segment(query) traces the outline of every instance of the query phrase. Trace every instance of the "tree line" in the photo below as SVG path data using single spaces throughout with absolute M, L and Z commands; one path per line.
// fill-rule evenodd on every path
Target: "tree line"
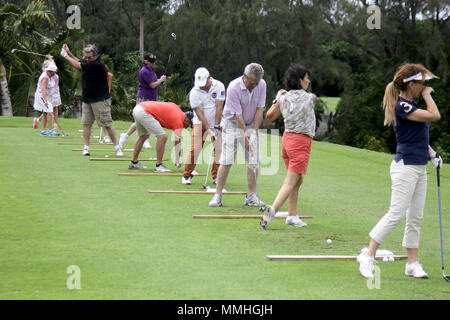
M 39 74 L 42 57 L 10 54 L 11 48 L 23 46 L 33 51 L 51 53 L 57 60 L 62 43 L 66 42 L 81 56 L 82 47 L 88 43 L 96 43 L 113 75 L 113 114 L 116 119 L 130 119 L 130 111 L 134 105 L 137 88 L 137 73 L 141 65 L 142 50 L 156 54 L 158 76 L 165 71 L 170 78 L 160 90 L 160 98 L 177 103 L 188 109 L 187 95 L 193 83 L 193 73 L 198 66 L 206 66 L 213 76 L 226 84 L 241 74 L 245 65 L 252 61 L 263 65 L 268 89 L 267 108 L 278 89 L 283 88 L 283 75 L 288 66 L 294 63 L 303 65 L 311 70 L 312 91 L 319 96 L 340 96 L 341 100 L 329 123 L 329 130 L 326 139 L 336 143 L 385 152 L 395 152 L 395 139 L 392 128 L 383 127 L 383 113 L 380 106 L 386 84 L 391 81 L 396 68 L 403 62 L 422 63 L 440 78 L 429 83 L 435 90 L 434 98 L 441 112 L 441 120 L 432 124 L 430 131 L 431 144 L 448 160 L 450 152 L 449 107 L 450 97 L 447 89 L 449 78 L 449 29 L 450 0 L 366 1 L 296 0 L 134 0 L 130 1 L 113 0 L 9 1 L 0 8 L 0 55 L 5 69 L 15 115 L 27 115 L 27 98 Z M 69 113 L 74 96 L 79 88 L 78 76 L 61 60 L 57 61 L 63 94 L 63 101 Z M 78 5 L 81 12 L 81 30 L 67 30 L 66 23 L 69 15 L 66 9 L 71 5 Z M 366 21 L 374 15 L 368 9 L 370 5 L 376 5 L 379 10 L 379 29 L 369 29 Z M 324 106 L 320 105 L 317 112 L 319 119 Z M 282 130 L 282 120 L 276 123 Z

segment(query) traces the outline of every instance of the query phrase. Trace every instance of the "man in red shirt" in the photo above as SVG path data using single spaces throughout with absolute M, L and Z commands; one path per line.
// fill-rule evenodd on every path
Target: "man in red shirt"
M 146 169 L 146 167 L 141 165 L 137 159 L 145 141 L 151 135 L 157 137 L 156 152 L 157 150 L 157 158 L 155 172 L 172 172 L 162 162 L 166 143 L 168 136 L 163 128 L 169 129 L 174 131 L 175 139 L 175 149 L 176 163 L 177 167 L 181 167 L 180 159 L 181 143 L 181 136 L 183 128 L 192 127 L 192 122 L 193 112 L 188 112 L 184 113 L 175 103 L 154 101 L 147 101 L 138 103 L 133 110 L 133 116 L 135 120 L 138 137 L 135 143 L 132 160 L 129 166 L 129 170 L 138 169 Z

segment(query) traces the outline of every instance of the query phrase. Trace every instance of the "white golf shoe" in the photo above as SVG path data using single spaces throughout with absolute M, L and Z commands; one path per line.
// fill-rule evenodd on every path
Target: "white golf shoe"
M 266 207 L 259 209 L 264 213 L 260 221 L 260 227 L 261 229 L 266 230 L 268 226 L 274 218 L 276 213 L 273 207 L 269 205 L 264 206 Z
M 121 133 L 120 136 L 119 140 L 119 144 L 120 148 L 124 148 L 123 147 L 128 139 L 130 137 L 125 133 Z
M 300 219 L 298 215 L 295 216 L 288 216 L 286 219 L 286 225 L 291 225 L 297 227 L 303 227 L 308 225 Z
M 422 265 L 417 261 L 410 264 L 408 262 L 405 266 L 405 275 L 410 276 L 412 276 L 416 278 L 423 278 L 427 279 L 428 278 L 428 274 L 424 271 Z
M 218 194 L 214 194 L 214 195 L 212 199 L 209 203 L 209 206 L 212 207 L 222 207 L 222 195 Z
M 90 156 L 89 147 L 86 146 L 84 147 L 82 152 L 83 156 Z
M 189 176 L 183 176 L 181 181 L 183 185 L 191 185 L 191 177 Z
M 148 139 L 144 141 L 143 148 L 147 149 L 151 149 L 152 148 L 150 144 Z
M 360 274 L 365 278 L 370 278 L 370 279 L 374 278 L 373 270 L 375 261 L 374 257 L 370 256 L 368 256 L 364 253 L 360 253 L 357 257 L 357 261 L 360 265 L 359 270 L 360 270 Z
M 252 206 L 261 207 L 265 205 L 265 203 L 261 201 L 260 200 L 256 194 L 251 194 L 250 196 L 248 195 L 246 196 L 245 203 L 243 203 L 247 206 Z
M 164 164 L 161 163 L 158 167 L 157 165 L 154 170 L 155 172 L 164 173 L 172 172 L 171 170 L 167 168 Z
M 106 134 L 103 139 L 104 143 L 109 144 L 111 143 L 111 140 L 110 139 Z
M 142 170 L 147 169 L 147 167 L 142 165 L 139 161 L 135 164 L 132 162 L 130 162 L 128 169 L 131 170 Z

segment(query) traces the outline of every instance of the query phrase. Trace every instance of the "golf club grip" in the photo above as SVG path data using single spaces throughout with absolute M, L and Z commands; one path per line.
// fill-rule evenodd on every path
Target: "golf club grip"
M 439 165 L 436 169 L 437 179 L 437 186 L 440 187 L 440 170 Z

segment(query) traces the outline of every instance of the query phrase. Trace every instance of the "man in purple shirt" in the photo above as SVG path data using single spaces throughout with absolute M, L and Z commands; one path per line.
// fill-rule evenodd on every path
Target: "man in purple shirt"
M 230 169 L 236 158 L 237 148 L 238 143 L 243 146 L 245 159 L 247 166 L 247 172 L 248 190 L 245 202 L 245 205 L 252 206 L 263 206 L 264 204 L 255 193 L 258 173 L 258 166 L 260 158 L 258 130 L 262 122 L 266 98 L 266 83 L 262 78 L 264 74 L 264 69 L 260 64 L 252 63 L 245 67 L 244 74 L 230 82 L 226 92 L 226 100 L 223 112 L 222 127 L 223 127 L 222 150 L 216 188 L 216 192 L 213 198 L 208 205 L 212 207 L 218 207 L 222 206 L 222 192 Z
M 160 79 L 158 79 L 154 70 L 156 62 L 156 56 L 151 53 L 149 53 L 144 56 L 144 64 L 140 70 L 138 75 L 139 87 L 137 95 L 137 103 L 145 101 L 157 101 L 158 95 L 158 86 L 163 83 L 166 79 L 166 75 L 162 75 Z
M 147 53 L 144 57 L 144 64 L 140 70 L 138 76 L 138 91 L 136 100 L 136 104 L 146 101 L 158 101 L 158 86 L 162 84 L 166 79 L 166 75 L 162 75 L 160 79 L 158 79 L 154 70 L 156 62 L 156 56 L 151 53 Z M 120 134 L 119 142 L 119 146 L 123 148 L 130 135 L 136 131 L 136 123 L 134 122 L 129 128 L 127 132 Z M 144 143 L 144 148 L 151 148 L 151 146 L 148 139 Z

